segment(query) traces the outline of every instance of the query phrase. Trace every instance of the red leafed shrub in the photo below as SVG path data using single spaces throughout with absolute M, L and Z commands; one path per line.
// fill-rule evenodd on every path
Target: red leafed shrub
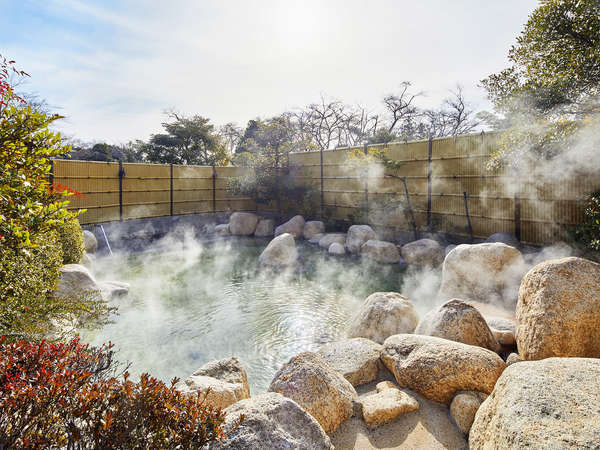
M 205 405 L 205 395 L 185 396 L 174 388 L 177 378 L 168 386 L 147 374 L 142 375 L 139 382 L 130 381 L 127 372 L 120 376 L 114 376 L 113 352 L 111 343 L 98 348 L 82 345 L 77 338 L 65 344 L 19 342 L 7 344 L 2 336 L 0 340 L 0 449 L 17 448 L 37 449 L 46 448 L 93 449 L 132 448 L 198 448 L 209 442 L 222 438 L 223 412 Z

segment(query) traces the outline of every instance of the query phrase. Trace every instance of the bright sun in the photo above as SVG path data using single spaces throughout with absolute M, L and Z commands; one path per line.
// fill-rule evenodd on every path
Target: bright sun
M 280 3 L 274 12 L 273 16 L 275 33 L 277 38 L 281 45 L 291 50 L 308 50 L 318 47 L 320 39 L 322 39 L 327 30 L 327 10 L 324 5 L 320 5 L 315 2 L 285 1 Z

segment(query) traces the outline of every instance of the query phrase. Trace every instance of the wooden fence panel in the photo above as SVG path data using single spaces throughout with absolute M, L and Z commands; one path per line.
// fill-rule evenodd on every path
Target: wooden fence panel
M 212 212 L 213 208 L 212 196 L 213 184 L 212 176 L 213 172 L 212 167 L 200 166 L 173 166 L 173 213 L 174 215 Z
M 61 189 L 67 188 L 75 191 L 79 194 L 70 197 L 69 210 L 87 209 L 84 213 L 79 216 L 79 221 L 83 224 L 119 220 L 119 184 L 118 180 L 119 164 L 115 163 L 62 160 L 53 160 L 53 175 L 56 188 Z
M 166 165 L 157 165 L 133 163 L 123 163 L 124 176 L 122 182 L 123 220 L 130 219 L 165 216 L 170 214 L 170 166 Z
M 232 167 L 219 167 L 215 168 L 217 177 L 215 185 L 216 189 L 215 193 L 216 197 L 216 212 L 249 211 L 256 210 L 256 205 L 253 199 L 248 197 L 232 195 L 227 189 L 228 183 L 230 179 L 246 175 L 247 169 L 243 167 Z
M 477 134 L 452 138 L 432 139 L 430 156 L 430 141 L 381 144 L 368 147 L 383 149 L 388 157 L 402 163 L 400 168 L 393 171 L 393 176 L 382 176 L 372 171 L 368 179 L 368 217 L 371 224 L 406 230 L 411 230 L 402 177 L 405 181 L 419 231 L 438 230 L 468 237 L 465 194 L 474 238 L 484 238 L 494 233 L 516 233 L 519 227 L 524 243 L 541 244 L 564 238 L 566 228 L 583 220 L 584 199 L 600 185 L 597 174 L 582 174 L 545 186 L 535 174 L 518 174 L 513 171 L 488 168 L 488 160 L 497 147 L 497 136 L 493 134 Z M 324 203 L 333 218 L 342 219 L 361 211 L 366 212 L 367 203 L 364 191 L 364 175 L 347 165 L 347 153 L 355 149 L 363 151 L 362 147 L 323 151 Z M 321 185 L 320 176 L 319 151 L 290 155 L 290 161 L 303 168 L 298 177 L 299 182 L 310 183 L 319 190 Z M 515 223 L 516 214 L 520 213 L 519 224 Z
M 582 220 L 587 196 L 600 187 L 598 174 L 571 174 L 550 184 L 541 183 L 539 174 L 487 168 L 489 159 L 497 147 L 497 136 L 493 134 L 479 134 L 450 138 L 381 144 L 369 147 L 383 150 L 389 158 L 401 162 L 401 166 L 394 171 L 373 170 L 365 171 L 348 162 L 348 154 L 353 151 L 364 151 L 364 147 L 357 147 L 289 154 L 290 172 L 299 183 L 311 186 L 319 193 L 323 187 L 323 212 L 334 219 L 367 221 L 374 225 L 412 231 L 404 183 L 419 231 L 443 231 L 468 237 L 465 195 L 474 238 L 484 238 L 494 233 L 515 233 L 520 230 L 522 242 L 534 244 L 543 244 L 564 238 L 567 229 Z M 123 219 L 179 214 L 248 210 L 276 211 L 276 204 L 258 205 L 250 198 L 232 195 L 227 188 L 230 179 L 245 175 L 248 169 L 240 167 L 217 167 L 123 164 L 125 175 L 122 180 L 122 204 L 119 203 L 119 163 L 55 160 L 53 172 L 57 189 L 68 188 L 78 192 L 71 200 L 70 209 L 88 208 L 79 218 L 83 224 L 119 220 L 121 207 Z

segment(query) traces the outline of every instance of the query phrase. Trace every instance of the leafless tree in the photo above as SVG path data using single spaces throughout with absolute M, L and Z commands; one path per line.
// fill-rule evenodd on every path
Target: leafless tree
M 467 103 L 464 98 L 462 87 L 458 84 L 455 91 L 451 91 L 452 96 L 447 98 L 444 102 L 441 113 L 444 115 L 449 128 L 449 135 L 456 136 L 456 135 L 470 133 L 479 125 L 479 121 L 475 120 L 473 111 L 469 108 Z
M 417 115 L 419 115 L 420 110 L 414 103 L 416 99 L 424 94 L 420 92 L 414 94 L 408 91 L 412 83 L 405 81 L 401 83 L 399 93 L 395 94 L 390 94 L 384 97 L 383 102 L 387 110 L 391 116 L 388 131 L 392 133 L 397 124 L 407 120 L 412 120 Z
M 369 136 L 376 132 L 379 121 L 379 116 L 373 114 L 365 107 L 358 105 L 354 107 L 343 103 L 337 100 L 332 100 L 322 96 L 320 103 L 313 103 L 293 113 L 295 122 L 301 139 L 310 138 L 317 148 L 326 149 L 343 146 L 350 146 L 359 144 L 367 140 Z
M 358 104 L 355 108 L 347 107 L 346 110 L 344 124 L 338 145 L 339 146 L 352 146 L 360 144 L 368 140 L 368 138 L 376 133 L 379 120 L 379 116 L 370 113 L 368 109 Z
M 439 109 L 420 109 L 414 105 L 411 114 L 406 114 L 398 121 L 396 134 L 399 138 L 404 140 L 423 139 L 438 137 L 454 136 L 471 132 L 478 126 L 480 122 L 475 120 L 473 112 L 469 107 L 465 99 L 460 84 L 455 90 L 451 91 L 451 96 L 445 99 L 442 105 Z
M 309 135 L 320 149 L 328 149 L 340 141 L 346 118 L 346 107 L 342 102 L 335 100 L 329 100 L 322 96 L 320 103 L 313 103 L 304 109 L 296 113 L 296 118 L 300 131 Z
M 467 133 L 474 130 L 480 123 L 473 118 L 473 111 L 467 106 L 462 89 L 459 85 L 444 102 L 439 109 L 421 109 L 416 103 L 416 99 L 424 94 L 422 92 L 414 93 L 410 92 L 411 82 L 402 82 L 400 92 L 384 96 L 383 103 L 390 118 L 382 123 L 381 117 L 361 105 L 353 106 L 322 96 L 319 102 L 310 104 L 293 112 L 283 113 L 294 130 L 294 140 L 301 143 L 313 142 L 305 148 L 313 147 L 324 149 L 345 146 L 354 146 L 366 142 L 388 142 L 394 139 L 409 140 L 448 136 Z

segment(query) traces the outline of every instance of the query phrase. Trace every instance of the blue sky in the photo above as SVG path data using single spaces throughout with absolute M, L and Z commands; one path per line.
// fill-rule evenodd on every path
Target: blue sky
M 319 100 L 321 93 L 351 103 L 360 103 L 378 111 L 383 95 L 395 90 L 406 79 L 428 94 L 421 101 L 422 106 L 436 106 L 458 82 L 476 109 L 490 109 L 483 90 L 476 85 L 480 79 L 507 66 L 506 53 L 538 2 L 533 0 L 423 0 L 418 2 L 405 0 L 327 0 L 246 0 L 96 1 L 74 0 L 0 0 L 0 53 L 18 61 L 19 67 L 32 75 L 21 88 L 39 95 L 66 117 L 59 128 L 66 134 L 88 141 L 124 142 L 131 139 L 145 139 L 159 130 L 165 108 L 174 108 L 180 112 L 208 116 L 216 125 L 232 121 L 242 125 L 255 116 L 265 117 Z

